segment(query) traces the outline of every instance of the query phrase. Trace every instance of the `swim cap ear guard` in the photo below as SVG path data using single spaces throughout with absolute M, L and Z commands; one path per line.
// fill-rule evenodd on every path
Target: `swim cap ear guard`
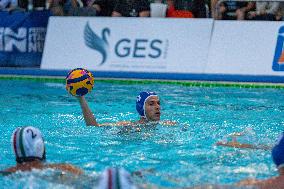
M 282 167 L 284 167 L 284 135 L 283 135 L 284 133 L 282 133 L 279 137 L 277 142 L 275 146 L 273 147 L 272 152 L 272 157 L 273 161 L 277 167 L 278 169 Z
M 36 128 L 29 126 L 28 127 L 18 128 L 14 131 L 11 138 L 12 142 L 12 147 L 16 157 L 16 161 L 19 163 L 28 162 L 36 160 L 38 160 L 42 161 L 46 159 L 45 147 L 43 138 L 42 137 L 41 132 Z
M 157 96 L 158 95 L 154 92 L 139 92 L 141 93 L 137 96 L 136 103 L 136 109 L 140 116 L 145 117 L 146 119 L 145 104 L 146 102 L 149 97 L 153 96 Z

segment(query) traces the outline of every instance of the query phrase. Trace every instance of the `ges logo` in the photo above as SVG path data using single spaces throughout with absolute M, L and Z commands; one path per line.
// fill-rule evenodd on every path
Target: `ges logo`
M 163 53 L 163 49 L 167 50 L 167 49 L 168 41 L 163 41 L 159 39 L 140 39 L 142 38 L 132 40 L 128 38 L 123 38 L 115 42 L 114 49 L 114 54 L 119 58 L 128 58 L 141 59 L 145 58 L 156 59 L 161 58 Z M 110 52 L 110 46 L 108 40 L 111 34 L 110 29 L 106 27 L 106 28 L 102 29 L 101 33 L 101 37 L 94 32 L 88 22 L 84 29 L 84 37 L 85 45 L 94 50 L 100 53 L 102 56 L 99 66 L 103 65 L 106 61 Z M 166 54 L 165 52 L 163 57 L 164 59 Z
M 284 44 L 284 26 L 280 27 L 278 34 L 276 46 L 273 62 L 272 67 L 273 71 L 284 71 L 284 48 L 283 50 Z

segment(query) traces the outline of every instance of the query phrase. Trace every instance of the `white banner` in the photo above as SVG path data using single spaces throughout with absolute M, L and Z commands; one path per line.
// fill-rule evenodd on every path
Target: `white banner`
M 283 45 L 284 22 L 248 21 L 214 21 L 214 29 L 209 52 L 209 58 L 205 73 L 212 74 L 229 74 L 252 75 L 266 75 L 275 76 L 284 75 L 284 67 L 283 63 L 284 59 L 284 54 L 281 61 Z
M 78 67 L 83 67 L 87 69 L 99 71 L 112 71 L 176 73 L 203 73 L 207 62 L 209 45 L 212 29 L 213 20 L 209 19 L 176 19 L 154 18 L 110 18 L 88 17 L 50 17 L 41 67 L 43 69 L 65 69 L 69 70 Z

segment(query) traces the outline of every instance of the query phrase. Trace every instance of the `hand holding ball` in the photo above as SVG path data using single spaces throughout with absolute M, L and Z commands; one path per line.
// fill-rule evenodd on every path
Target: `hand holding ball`
M 90 92 L 93 88 L 94 84 L 94 78 L 91 72 L 90 72 L 85 69 L 81 68 L 77 68 L 72 70 L 71 70 L 66 77 L 66 90 L 71 94 L 74 96 L 83 96 Z

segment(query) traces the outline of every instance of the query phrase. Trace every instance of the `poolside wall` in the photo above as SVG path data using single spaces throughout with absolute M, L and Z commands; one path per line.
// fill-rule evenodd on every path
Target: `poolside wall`
M 284 83 L 284 67 L 282 53 L 283 43 L 282 30 L 283 22 L 277 22 L 215 21 L 211 19 L 175 19 L 153 18 L 149 19 L 139 18 L 109 18 L 87 17 L 50 17 L 48 25 L 47 33 L 41 66 L 40 70 L 28 69 L 21 70 L 1 69 L 0 73 L 43 75 L 66 75 L 67 71 L 76 67 L 84 67 L 94 72 L 97 77 L 128 78 L 166 79 L 229 81 L 271 82 Z

